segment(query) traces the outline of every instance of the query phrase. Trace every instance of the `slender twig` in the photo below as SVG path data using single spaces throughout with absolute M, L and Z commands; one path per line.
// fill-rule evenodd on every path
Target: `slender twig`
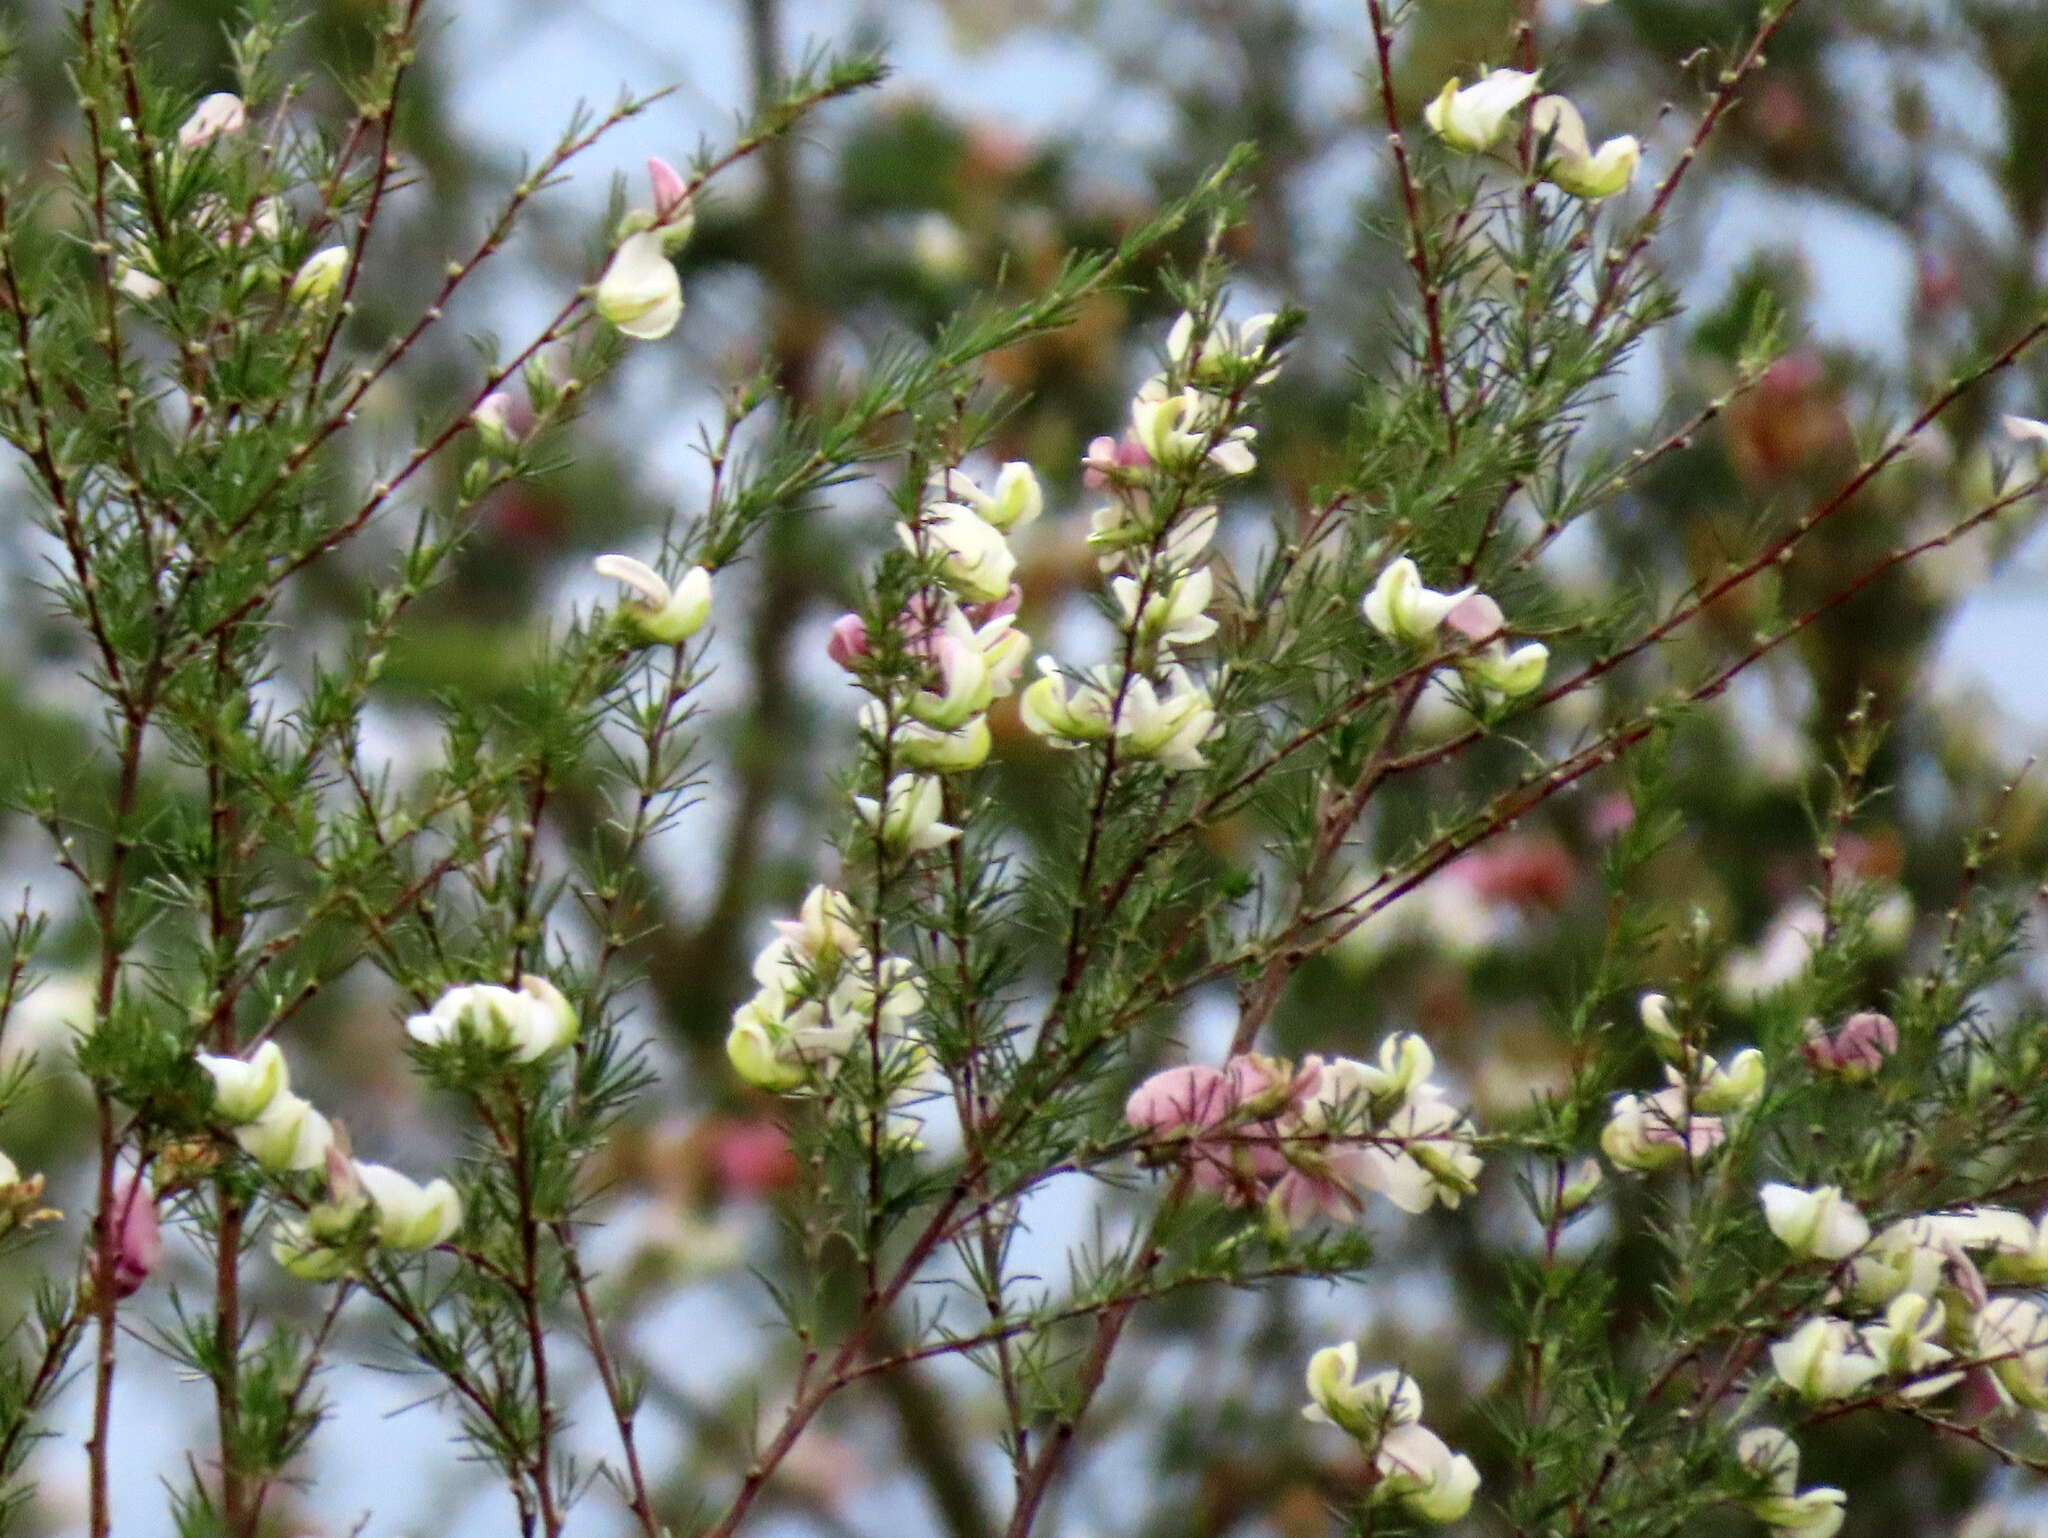
M 1459 433 L 1459 418 L 1453 408 L 1450 367 L 1441 310 L 1442 288 L 1427 253 L 1425 220 L 1419 183 L 1410 160 L 1396 93 L 1393 59 L 1393 38 L 1382 0 L 1366 0 L 1377 56 L 1380 101 L 1406 222 L 1404 257 L 1414 274 L 1421 297 L 1427 336 L 1428 362 L 1449 447 L 1455 454 Z

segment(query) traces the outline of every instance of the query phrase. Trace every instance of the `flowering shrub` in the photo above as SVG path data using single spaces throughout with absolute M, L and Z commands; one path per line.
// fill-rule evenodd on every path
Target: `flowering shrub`
M 1368 1284 L 1409 1258 L 1436 1298 L 1479 1274 L 1506 1352 L 1432 1364 L 1424 1328 L 1293 1342 L 1269 1457 L 1345 1459 L 1323 1493 L 1350 1529 L 1648 1536 L 1749 1526 L 1825 1538 L 1858 1513 L 1861 1491 L 1803 1479 L 1806 1448 L 1852 1417 L 2023 1470 L 2048 1396 L 2048 1220 L 2027 1215 L 2044 1177 L 2043 1014 L 2028 991 L 2023 910 L 1989 863 L 2003 807 L 1983 819 L 1950 907 L 1923 919 L 1868 833 L 1883 726 L 1867 701 L 1828 721 L 1838 761 L 1810 802 L 1814 857 L 1755 945 L 1659 894 L 1660 861 L 1684 837 L 1669 776 L 1716 702 L 1880 582 L 2036 505 L 2048 428 L 2017 411 L 1935 524 L 1793 581 L 1794 568 L 2048 336 L 2039 317 L 1933 391 L 1796 514 L 1745 532 L 1674 599 L 1578 568 L 1572 551 L 1709 422 L 1786 376 L 1772 307 L 1753 305 L 1725 394 L 1668 434 L 1619 450 L 1582 427 L 1677 311 L 1652 262 L 1659 228 L 1798 4 L 1764 4 L 1670 155 L 1645 151 L 1652 124 L 1599 142 L 1545 65 L 1531 8 L 1497 44 L 1520 60 L 1404 106 L 1393 61 L 1409 11 L 1369 0 L 1360 27 L 1401 221 L 1397 364 L 1355 378 L 1309 484 L 1274 475 L 1271 444 L 1293 377 L 1315 365 L 1312 315 L 1249 304 L 1231 263 L 1257 172 L 1235 151 L 1164 209 L 910 341 L 876 341 L 827 382 L 769 369 L 730 385 L 702 442 L 705 495 L 658 543 L 596 555 L 580 599 L 486 690 L 392 688 L 386 674 L 506 493 L 558 472 L 613 367 L 673 343 L 728 172 L 786 147 L 815 111 L 880 79 L 873 58 L 824 58 L 764 94 L 752 123 L 683 170 L 662 158 L 592 242 L 582 283 L 516 348 L 491 343 L 413 433 L 376 410 L 550 188 L 645 101 L 574 126 L 403 318 L 378 297 L 380 240 L 407 173 L 393 138 L 425 41 L 420 0 L 388 6 L 340 116 L 299 101 L 284 9 L 253 4 L 234 38 L 238 90 L 201 96 L 143 42 L 146 7 L 105 0 L 77 16 L 77 154 L 16 172 L 0 197 L 0 431 L 28 472 L 53 603 L 96 698 L 80 760 L 26 792 L 68 896 L 31 892 L 11 930 L 8 1030 L 60 998 L 69 1032 L 8 1068 L 0 1107 L 76 1070 L 91 1123 L 90 1176 L 59 1214 L 46 1177 L 0 1155 L 0 1237 L 45 1279 L 0 1381 L 0 1520 L 34 1509 L 29 1451 L 72 1401 L 86 1406 L 84 1531 L 115 1529 L 118 1383 L 150 1352 L 212 1390 L 174 1525 L 240 1537 L 273 1530 L 326 1414 L 321 1375 L 340 1357 L 401 1352 L 502 1491 L 500 1527 L 725 1534 L 760 1526 L 845 1402 L 877 1383 L 915 1409 L 931 1363 L 978 1367 L 998 1461 L 938 1472 L 962 1531 L 1045 1532 L 1151 1315 Z M 640 1430 L 657 1376 L 616 1305 L 645 1261 L 663 1295 L 716 1245 L 701 1231 L 614 1261 L 604 1245 L 612 1160 L 676 1086 L 650 1045 L 643 941 L 717 744 L 698 729 L 749 570 L 783 529 L 833 508 L 866 515 L 846 611 L 811 646 L 846 709 L 822 727 L 834 846 L 800 897 L 749 938 L 751 980 L 686 976 L 722 1024 L 715 1178 L 785 1219 L 756 1419 L 673 1475 Z M 1480 955 L 1567 907 L 1584 885 L 1604 902 L 1593 945 L 1555 954 L 1542 1059 L 1492 1082 L 1420 1012 L 1371 1046 L 1300 1038 L 1299 997 L 1417 948 Z M 1116 406 L 1063 461 L 1005 454 L 1003 365 L 1139 283 L 1172 301 Z M 315 1070 L 323 998 L 366 989 L 375 1031 L 350 1049 L 432 1099 L 443 1141 L 344 1115 Z M 1033 1234 L 1080 1185 L 1111 1193 L 1053 1280 Z M 1050 603 L 1031 578 L 1064 527 L 1085 599 Z M 154 1328 L 133 1328 L 175 1245 L 203 1259 Z M 1703 670 L 1677 644 L 1734 616 L 1742 639 Z M 298 635 L 322 582 L 350 593 L 351 622 Z M 1527 831 L 1590 790 L 1578 849 Z

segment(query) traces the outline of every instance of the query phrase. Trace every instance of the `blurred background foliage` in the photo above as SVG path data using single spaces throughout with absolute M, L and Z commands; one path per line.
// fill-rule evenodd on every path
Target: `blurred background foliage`
M 682 158 L 820 40 L 892 44 L 903 74 L 756 161 L 706 208 L 683 264 L 691 307 L 676 340 L 637 352 L 590 403 L 559 469 L 499 494 L 452 582 L 418 609 L 384 679 L 375 752 L 398 773 L 435 751 L 419 703 L 509 692 L 553 619 L 596 595 L 583 572 L 599 550 L 650 551 L 701 494 L 700 433 L 723 389 L 766 369 L 800 401 L 828 389 L 876 343 L 993 292 L 1030 293 L 1069 250 L 1131 227 L 1241 140 L 1259 147 L 1255 197 L 1231 244 L 1241 308 L 1305 307 L 1308 341 L 1273 397 L 1250 509 L 1284 521 L 1313 497 L 1364 375 L 1393 366 L 1387 313 L 1411 298 L 1395 241 L 1363 8 L 1340 0 L 671 0 L 450 0 L 414 78 L 398 141 L 411 181 L 360 292 L 365 335 L 411 313 L 572 105 L 676 75 L 682 88 L 598 156 L 636 179 L 635 149 Z M 1731 388 L 1759 314 L 1780 310 L 1785 353 L 1750 390 L 1556 549 L 1543 574 L 1560 595 L 1678 590 L 1801 514 L 1958 365 L 1999 345 L 2040 308 L 2048 238 L 2048 11 L 2035 0 L 1808 0 L 1677 204 L 1659 251 L 1683 312 L 1637 356 L 1585 433 L 1651 444 Z M 681 1522 L 696 1476 L 740 1464 L 777 1346 L 749 1265 L 778 1270 L 777 1194 L 796 1175 L 767 1107 L 726 1073 L 718 1046 L 769 917 L 834 870 L 833 760 L 849 739 L 851 698 L 822 645 L 885 535 L 886 490 L 862 484 L 781 517 L 722 587 L 705 796 L 647 873 L 664 895 L 638 955 L 664 1087 L 609 1158 L 608 1302 L 648 1375 L 666 1498 Z M 1867 694 L 1887 730 L 1871 779 L 1885 790 L 1840 840 L 1842 862 L 1890 903 L 1900 944 L 1869 962 L 1873 1001 L 1960 890 L 1968 832 L 1998 817 L 1997 879 L 2027 885 L 2044 867 L 2048 779 L 1999 793 L 2048 723 L 2043 552 L 1996 530 L 1881 581 L 1658 744 L 1657 794 L 1684 827 L 1630 896 L 1726 950 L 1725 1027 L 1742 1040 L 1748 985 L 1801 950 L 1798 905 L 1819 875 L 1811 817 L 1848 712 Z M 1484 1390 L 1505 1359 L 1489 1278 L 1520 1233 L 1506 1180 L 1474 1208 L 1386 1231 L 1377 1279 L 1365 1288 L 1183 1297 L 1154 1312 L 1103 1403 L 1101 1447 L 1051 1526 L 1061 1534 L 1321 1534 L 1353 1470 L 1297 1430 L 1298 1361 L 1335 1329 L 1419 1375 L 1439 1416 Z M 1597 867 L 1629 804 L 1620 775 L 1597 780 L 1452 869 L 1307 977 L 1277 1026 L 1282 1050 L 1363 1052 L 1393 1027 L 1424 1029 L 1488 1123 L 1564 1073 L 1556 1021 L 1612 916 Z M 997 358 L 990 383 L 1012 397 L 993 450 L 1038 465 L 1056 511 L 1023 543 L 1024 625 L 1041 644 L 1084 631 L 1094 579 L 1078 460 L 1090 437 L 1114 428 L 1171 315 L 1144 281 L 1086 304 L 1073 327 Z M 765 1532 L 992 1532 L 988 1384 L 949 1367 L 891 1378 L 819 1432 L 779 1483 Z M 1667 166 L 1723 58 L 1754 20 L 1752 0 L 1553 0 L 1537 20 L 1546 81 L 1584 103 L 1597 133 L 1640 132 Z M 379 1532 L 492 1530 L 481 1477 L 453 1465 L 432 1409 L 380 1420 L 415 1395 L 403 1379 L 337 1374 L 339 1437 L 281 1532 Z M 1791 613 L 1884 550 L 1939 529 L 1987 478 L 1996 410 L 2048 414 L 2040 369 L 1969 401 L 1794 561 L 1781 599 Z M 1808 1449 L 1811 1477 L 1852 1488 L 1851 1535 L 2028 1531 L 2025 1501 L 1983 1458 L 1850 1420 Z M 39 599 L 37 534 L 19 506 L 4 524 L 15 588 L 0 684 L 0 781 L 77 756 L 89 706 L 75 682 L 80 642 Z M 293 1052 L 350 1122 L 390 1144 L 437 1148 L 446 1134 L 395 1052 L 391 1001 L 366 973 L 305 1018 Z M 587 173 L 502 255 L 465 325 L 511 336 L 592 268 L 606 186 Z M 3 8 L 17 58 L 6 100 L 12 154 L 30 164 L 59 158 L 75 137 L 58 9 L 23 0 Z M 1398 96 L 1412 117 L 1448 76 L 1501 60 L 1514 0 L 1417 0 L 1398 62 Z M 154 50 L 200 93 L 230 87 L 228 0 L 154 0 Z M 316 0 L 301 33 L 303 113 L 336 117 L 335 63 L 360 57 L 380 0 Z M 9 1150 L 63 1188 L 84 1136 L 60 1053 Z M 474 379 L 475 354 L 446 341 L 373 405 L 394 427 Z M 1740 653 L 1768 616 L 1737 594 L 1667 648 L 1700 675 Z M 1025 830 L 1046 825 L 1044 749 L 999 711 L 999 783 Z M 346 562 L 295 596 L 307 657 L 356 619 Z M 9 1052 L 58 1045 L 78 995 L 57 969 L 10 1032 Z M 123 1422 L 163 1460 L 176 1448 L 147 1427 L 198 1390 L 128 1379 Z M 550 836 L 565 857 L 599 837 L 607 811 L 596 788 L 560 801 Z M 72 1527 L 73 1448 L 53 1440 L 43 1454 L 47 1530 Z M 10 870 L 64 902 L 33 826 L 6 826 Z M 1420 776 L 1373 828 L 1389 849 L 1427 814 L 1432 782 Z M 1086 1226 L 1108 1192 L 1045 1214 L 1047 1267 Z M 154 1468 L 138 1457 L 121 1529 L 153 1532 Z M 367 1455 L 389 1461 L 387 1488 L 340 1475 Z M 1472 1415 L 1444 1435 L 1483 1452 L 1488 1430 Z M 188 790 L 169 775 L 152 792 L 171 813 Z

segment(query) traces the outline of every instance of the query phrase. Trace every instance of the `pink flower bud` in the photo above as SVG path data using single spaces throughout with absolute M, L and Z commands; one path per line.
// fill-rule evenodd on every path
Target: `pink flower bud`
M 678 171 L 665 161 L 657 157 L 649 157 L 647 167 L 652 191 L 656 223 L 662 223 L 681 206 L 687 195 L 686 183 Z
M 847 613 L 833 623 L 826 647 L 828 657 L 839 666 L 850 671 L 856 667 L 858 659 L 866 656 L 869 650 L 869 640 L 866 626 L 859 614 Z
M 1965 1426 L 1975 1426 L 2006 1408 L 2006 1398 L 1991 1367 L 1979 1365 L 1971 1368 L 1964 1374 L 1963 1386 L 1953 1416 L 1956 1421 Z
M 1897 1027 L 1890 1018 L 1878 1012 L 1866 1011 L 1851 1016 L 1830 1036 L 1817 1021 L 1808 1021 L 1803 1052 L 1809 1064 L 1818 1072 L 1838 1076 L 1853 1082 L 1863 1082 L 1874 1076 L 1899 1046 Z
M 326 1149 L 324 1169 L 329 1203 L 343 1207 L 352 1207 L 361 1201 L 362 1187 L 355 1162 L 350 1155 L 345 1136 L 338 1136 Z
M 142 1181 L 130 1174 L 116 1187 L 115 1193 L 113 1286 L 116 1296 L 126 1298 L 136 1292 L 158 1264 L 162 1253 L 161 1229 L 155 1201 Z

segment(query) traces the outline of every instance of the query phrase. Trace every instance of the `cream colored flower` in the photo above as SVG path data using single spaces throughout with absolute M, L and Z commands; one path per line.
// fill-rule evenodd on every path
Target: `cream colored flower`
M 620 242 L 597 285 L 594 298 L 599 315 L 628 337 L 655 341 L 671 333 L 683 313 L 684 302 L 680 278 L 668 255 L 662 233 L 651 229 L 629 235 Z

